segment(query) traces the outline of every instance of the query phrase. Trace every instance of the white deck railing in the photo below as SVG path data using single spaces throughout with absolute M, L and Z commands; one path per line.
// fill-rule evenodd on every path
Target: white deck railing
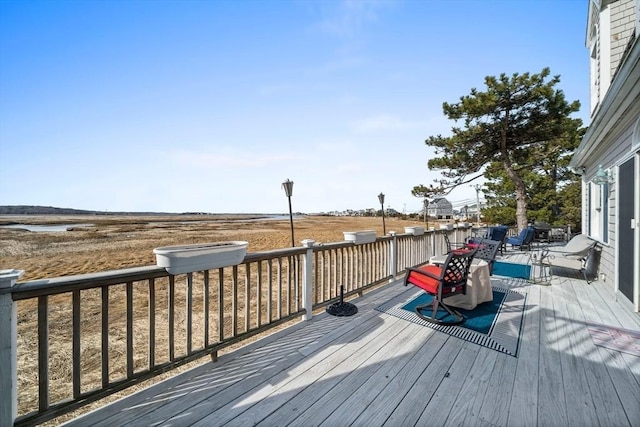
M 313 311 L 337 300 L 343 285 L 345 297 L 363 293 L 366 289 L 396 280 L 406 268 L 424 263 L 445 251 L 443 233 L 448 233 L 450 240 L 461 242 L 472 233 L 470 227 L 447 231 L 429 231 L 422 235 L 399 234 L 391 233 L 368 244 L 358 245 L 348 242 L 317 244 L 311 240 L 302 241 L 304 246 L 247 254 L 241 265 L 170 276 L 162 267 L 148 266 L 18 283 L 21 272 L 13 270 L 0 275 L 0 425 L 32 425 L 48 420 L 208 354 L 214 361 L 219 350 L 296 318 L 311 319 Z M 25 340 L 26 336 L 38 336 L 33 340 Z

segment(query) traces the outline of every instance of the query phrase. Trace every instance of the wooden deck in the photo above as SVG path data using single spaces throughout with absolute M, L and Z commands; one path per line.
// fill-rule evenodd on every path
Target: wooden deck
M 585 321 L 640 331 L 640 316 L 617 304 L 609 284 L 555 276 L 551 287 L 519 282 L 518 290 L 527 294 L 522 335 L 518 357 L 513 357 L 377 311 L 376 306 L 395 298 L 406 298 L 417 291 L 398 282 L 383 287 L 353 301 L 360 311 L 353 317 L 334 317 L 323 313 L 220 358 L 218 362 L 205 364 L 70 422 L 74 426 L 142 425 L 147 426 L 246 426 L 250 425 L 273 426 L 348 426 L 475 425 L 514 426 L 640 426 L 640 358 L 594 345 L 585 326 Z

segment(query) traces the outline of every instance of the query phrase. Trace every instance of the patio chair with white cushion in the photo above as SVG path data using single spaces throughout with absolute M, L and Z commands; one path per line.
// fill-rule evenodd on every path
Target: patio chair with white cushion
M 559 267 L 568 269 L 577 270 L 582 272 L 587 283 L 591 283 L 587 276 L 586 270 L 589 260 L 595 249 L 597 242 L 582 234 L 574 236 L 565 246 L 556 247 L 552 247 L 544 251 L 541 260 L 541 264 L 549 267 L 550 272 L 552 267 Z

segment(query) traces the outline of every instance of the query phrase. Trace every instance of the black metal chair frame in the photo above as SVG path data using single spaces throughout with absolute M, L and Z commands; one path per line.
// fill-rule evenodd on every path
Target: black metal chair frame
M 454 309 L 444 303 L 442 299 L 459 294 L 466 294 L 467 282 L 471 263 L 476 253 L 477 249 L 464 253 L 460 253 L 450 252 L 442 266 L 439 276 L 434 275 L 427 271 L 416 268 L 408 268 L 405 278 L 405 286 L 410 283 L 411 272 L 423 275 L 439 282 L 436 294 L 425 290 L 428 294 L 432 295 L 433 299 L 431 303 L 418 306 L 415 309 L 417 316 L 426 321 L 437 324 L 446 325 L 456 325 L 464 322 L 464 316 Z M 444 321 L 437 318 L 438 307 L 441 307 L 455 319 L 454 321 Z M 453 290 L 449 293 L 443 294 L 444 286 Z M 423 312 L 430 308 L 432 312 L 431 317 Z
M 465 247 L 466 243 L 463 243 L 451 242 L 446 231 L 443 234 L 443 238 L 445 242 L 447 251 L 447 253 L 449 253 L 453 250 L 457 249 L 461 249 Z
M 502 242 L 494 240 L 486 239 L 480 239 L 478 243 L 477 250 L 474 258 L 482 259 L 488 262 L 490 274 L 492 274 L 493 267 L 497 254 L 501 247 Z

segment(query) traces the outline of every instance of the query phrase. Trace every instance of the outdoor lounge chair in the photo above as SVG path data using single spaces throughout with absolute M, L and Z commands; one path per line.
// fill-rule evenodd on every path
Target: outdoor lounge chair
M 438 324 L 453 325 L 464 322 L 464 317 L 457 311 L 445 304 L 442 300 L 447 297 L 459 294 L 466 294 L 467 282 L 470 266 L 476 249 L 463 253 L 450 252 L 442 266 L 428 265 L 418 268 L 408 268 L 405 278 L 405 286 L 409 283 L 422 289 L 434 298 L 430 304 L 417 306 L 415 312 L 421 318 L 429 322 Z M 455 319 L 451 321 L 445 320 L 448 316 L 439 319 L 437 315 L 439 306 Z M 423 312 L 430 307 L 432 311 L 430 315 Z
M 524 250 L 524 247 L 530 248 L 532 242 L 535 235 L 535 228 L 530 226 L 521 231 L 518 237 L 511 237 L 506 240 L 506 243 L 512 245 L 512 247 L 518 246 L 520 250 Z
M 581 271 L 587 283 L 591 283 L 587 276 L 587 264 L 595 249 L 597 242 L 582 234 L 573 237 L 565 246 L 559 247 L 551 247 L 543 252 L 541 260 L 542 265 L 548 266 L 551 274 L 551 267 L 559 267 L 568 269 Z

